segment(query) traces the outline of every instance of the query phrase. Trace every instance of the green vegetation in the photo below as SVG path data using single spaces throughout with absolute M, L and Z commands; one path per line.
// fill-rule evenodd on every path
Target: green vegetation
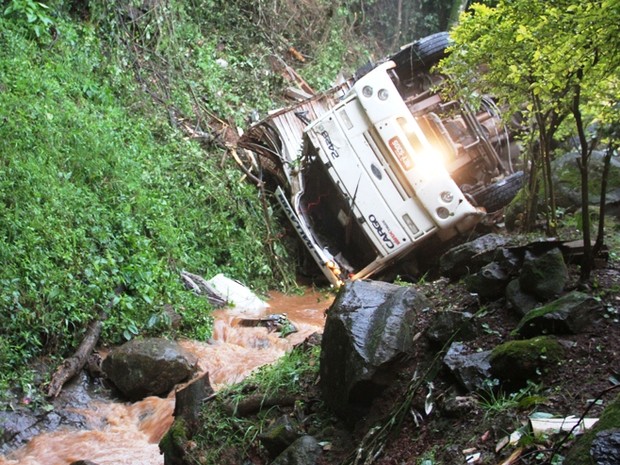
M 620 119 L 617 103 L 620 97 L 618 92 L 620 53 L 614 43 L 620 19 L 620 9 L 614 0 L 563 0 L 555 2 L 522 0 L 508 1 L 500 0 L 494 8 L 476 2 L 452 32 L 455 41 L 454 52 L 442 63 L 442 70 L 453 77 L 456 91 L 465 97 L 491 94 L 498 98 L 507 115 L 519 115 L 522 121 L 523 137 L 529 169 L 527 215 L 526 227 L 533 228 L 538 208 L 538 197 L 542 195 L 548 234 L 555 234 L 557 226 L 557 211 L 551 165 L 556 147 L 577 135 L 576 149 L 581 153 L 578 161 L 582 193 L 581 206 L 584 211 L 588 206 L 589 164 L 592 149 L 599 147 L 611 157 L 618 149 L 617 135 Z M 583 237 L 586 257 L 582 265 L 582 280 L 588 280 L 592 265 L 589 218 L 584 216 Z
M 286 83 L 270 63 L 291 46 L 316 54 L 309 67 L 321 75 L 312 83 L 325 84 L 342 68 L 344 41 L 337 32 L 346 20 L 345 11 L 326 17 L 321 25 L 334 32 L 305 43 L 302 29 L 283 36 L 274 21 L 288 18 L 266 15 L 280 2 L 221 2 L 216 0 L 155 2 L 148 8 L 138 2 L 93 2 L 10 0 L 0 12 L 0 209 L 0 284 L 0 392 L 18 380 L 22 386 L 32 385 L 31 363 L 38 357 L 64 358 L 76 348 L 90 320 L 107 315 L 102 342 L 116 344 L 138 336 L 172 333 L 170 311 L 181 315 L 181 327 L 173 329 L 189 337 L 205 339 L 211 335 L 210 305 L 184 288 L 178 274 L 183 269 L 207 277 L 222 272 L 259 290 L 291 287 L 294 267 L 272 210 L 265 208 L 255 188 L 247 183 L 226 153 L 226 146 L 254 109 L 262 113 L 276 106 Z M 247 27 L 250 21 L 259 19 L 272 28 Z M 316 51 L 324 40 L 328 47 Z M 329 2 L 316 1 L 325 9 Z
M 508 393 L 501 389 L 499 379 L 488 380 L 485 387 L 478 395 L 480 405 L 484 411 L 486 417 L 491 417 L 500 414 L 504 414 L 513 410 L 524 409 L 528 409 L 545 401 L 545 397 L 539 395 L 542 389 L 542 385 L 530 381 L 526 382 L 526 386 L 514 392 Z
M 287 396 L 302 398 L 306 396 L 310 388 L 306 383 L 318 379 L 320 345 L 316 346 L 307 351 L 296 349 L 287 354 L 272 365 L 261 367 L 242 382 L 219 392 L 216 397 L 205 405 L 203 418 L 200 431 L 195 438 L 200 447 L 193 452 L 195 463 L 209 464 L 214 463 L 241 463 L 249 449 L 258 447 L 257 438 L 266 426 L 281 414 L 280 409 L 270 407 L 269 399 L 281 399 Z M 232 413 L 237 411 L 239 402 L 245 398 L 260 398 L 260 407 L 256 417 L 236 415 Z M 300 405 L 295 408 L 303 411 L 304 407 Z M 240 456 L 230 457 L 232 453 Z M 311 426 L 306 422 L 306 428 Z
M 82 330 L 102 310 L 107 310 L 106 341 L 116 343 L 145 331 L 145 323 L 169 304 L 186 319 L 187 327 L 204 334 L 208 308 L 204 301 L 184 290 L 177 273 L 183 268 L 208 276 L 220 271 L 258 286 L 267 286 L 274 281 L 261 235 L 265 234 L 264 220 L 253 189 L 241 182 L 237 170 L 220 166 L 221 152 L 207 157 L 197 144 L 184 140 L 181 134 L 147 114 L 152 108 L 137 109 L 131 95 L 136 86 L 105 60 L 93 29 L 63 25 L 64 35 L 49 50 L 28 39 L 16 25 L 6 21 L 0 25 L 0 121 L 0 146 L 4 157 L 0 173 L 0 252 L 3 264 L 1 272 L 2 366 L 12 370 L 25 365 L 32 357 L 47 353 L 62 353 L 75 346 Z

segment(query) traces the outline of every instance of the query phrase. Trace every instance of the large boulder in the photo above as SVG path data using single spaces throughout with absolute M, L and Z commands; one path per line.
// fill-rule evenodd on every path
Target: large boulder
M 510 280 L 510 276 L 498 262 L 492 262 L 482 267 L 478 272 L 465 277 L 465 283 L 468 291 L 477 294 L 480 298 L 492 300 L 497 299 L 504 296 L 506 288 Z
M 579 437 L 566 454 L 566 458 L 564 463 L 572 465 L 617 465 L 620 461 L 620 394 L 619 394 L 610 402 L 602 413 L 599 420 L 592 429 Z
M 325 402 L 338 414 L 345 417 L 354 417 L 365 412 L 373 398 L 394 378 L 394 364 L 412 349 L 415 314 L 429 307 L 429 301 L 413 287 L 403 287 L 388 283 L 371 281 L 355 281 L 344 285 L 328 312 L 322 342 L 320 365 L 321 388 Z
M 259 441 L 267 451 L 270 456 L 277 457 L 295 441 L 302 436 L 302 430 L 297 420 L 293 417 L 289 415 L 283 415 L 266 427 L 258 437 Z
M 516 278 L 510 281 L 506 287 L 505 297 L 509 308 L 515 312 L 518 316 L 522 317 L 535 308 L 540 307 L 540 302 L 534 296 L 523 291 L 520 285 L 519 278 Z
M 206 373 L 199 378 L 193 381 L 182 389 L 178 390 L 175 394 L 174 422 L 159 443 L 160 452 L 164 455 L 164 465 L 179 465 L 187 463 L 187 458 L 190 453 L 191 445 L 191 440 L 195 434 L 201 427 L 201 410 L 205 399 L 214 393 L 210 383 L 208 373 Z
M 508 237 L 491 233 L 477 238 L 473 240 L 455 247 L 444 253 L 440 258 L 439 265 L 442 275 L 454 278 L 470 273 L 476 272 L 483 266 L 494 260 L 498 251 L 504 247 L 510 242 Z
M 196 372 L 196 359 L 190 354 L 185 352 L 176 342 L 158 338 L 151 338 L 139 340 L 133 340 L 111 351 L 103 362 L 102 368 L 107 377 L 126 398 L 132 401 L 140 400 L 148 396 L 165 396 L 172 390 L 175 385 L 188 380 Z
M 462 387 L 467 391 L 473 391 L 482 390 L 485 386 L 485 384 L 491 377 L 490 369 L 491 367 L 489 362 L 491 351 L 475 352 L 460 342 L 453 342 L 444 357 L 443 362 Z
M 578 334 L 588 327 L 593 322 L 594 318 L 602 309 L 602 304 L 589 295 L 576 291 L 574 291 L 548 304 L 530 311 L 522 318 L 514 332 L 525 337 L 531 337 L 544 334 Z
M 550 300 L 560 294 L 563 290 L 568 280 L 568 270 L 564 260 L 563 254 L 559 248 L 554 248 L 539 255 L 528 251 L 526 252 L 519 278 L 520 287 L 522 291 L 531 294 L 542 301 Z
M 524 386 L 528 380 L 537 379 L 544 370 L 549 366 L 556 364 L 562 360 L 564 355 L 564 347 L 555 339 L 549 336 L 541 336 L 532 339 L 506 342 L 496 347 L 491 351 L 490 358 L 491 374 L 502 382 L 502 386 L 509 389 L 514 389 Z
M 425 334 L 430 341 L 437 346 L 441 347 L 450 340 L 455 337 L 460 341 L 468 341 L 474 339 L 478 336 L 480 332 L 472 313 L 448 310 L 443 311 L 434 312 L 430 315 L 428 327 Z
M 602 431 L 598 433 L 592 443 L 590 454 L 597 465 L 615 465 L 620 464 L 620 428 L 616 428 L 614 429 Z

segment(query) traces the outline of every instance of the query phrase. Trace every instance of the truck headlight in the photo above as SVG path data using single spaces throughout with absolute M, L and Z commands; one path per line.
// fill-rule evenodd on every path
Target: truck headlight
M 367 85 L 362 88 L 362 94 L 366 97 L 370 97 L 373 95 L 373 91 L 374 92 L 372 87 Z
M 380 100 L 384 101 L 388 99 L 389 95 L 389 93 L 387 89 L 380 89 L 377 94 L 379 99 Z
M 442 219 L 447 219 L 450 215 L 450 213 L 448 209 L 444 207 L 440 207 L 436 209 L 437 216 Z
M 454 198 L 453 194 L 449 191 L 442 191 L 440 194 L 440 196 L 441 200 L 445 203 L 450 203 L 452 202 Z

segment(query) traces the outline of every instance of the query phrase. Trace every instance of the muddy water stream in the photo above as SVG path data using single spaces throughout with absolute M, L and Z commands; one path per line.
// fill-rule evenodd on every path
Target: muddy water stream
M 101 465 L 163 465 L 163 457 L 159 452 L 158 443 L 173 422 L 174 396 L 167 398 L 149 397 L 133 404 L 116 402 L 112 400 L 92 402 L 87 408 L 78 410 L 86 419 L 88 430 L 57 431 L 39 435 L 22 448 L 5 456 L 0 456 L 0 465 L 67 465 L 79 460 L 89 460 Z M 220 310 L 215 313 L 213 340 L 208 343 L 187 340 L 181 342 L 184 348 L 197 356 L 201 373 L 208 372 L 211 383 L 215 390 L 243 379 L 255 368 L 273 362 L 314 332 L 322 332 L 324 321 L 324 311 L 332 301 L 319 293 L 309 292 L 302 296 L 286 296 L 274 293 L 269 301 L 270 307 L 261 315 L 240 313 L 232 309 Z M 269 332 L 265 327 L 243 327 L 236 324 L 241 319 L 276 313 L 286 313 L 298 331 L 282 339 L 278 332 Z

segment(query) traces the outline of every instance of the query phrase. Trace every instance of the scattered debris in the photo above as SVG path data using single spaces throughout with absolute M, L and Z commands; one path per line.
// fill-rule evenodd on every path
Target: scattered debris
M 271 314 L 264 317 L 256 318 L 243 318 L 238 320 L 238 326 L 247 327 L 265 327 L 270 332 L 277 331 L 281 333 L 281 337 L 285 337 L 298 331 L 289 319 L 286 313 L 281 313 L 279 314 Z
M 261 299 L 249 289 L 238 281 L 231 279 L 220 273 L 206 282 L 206 284 L 210 292 L 218 296 L 235 309 L 244 313 L 255 313 L 259 314 L 269 307 L 267 303 Z
M 581 419 L 573 415 L 563 418 L 538 418 L 530 417 L 530 424 L 532 431 L 535 435 L 555 433 L 566 432 L 572 431 L 575 434 L 581 434 L 592 427 L 598 422 L 598 418 L 585 418 Z

